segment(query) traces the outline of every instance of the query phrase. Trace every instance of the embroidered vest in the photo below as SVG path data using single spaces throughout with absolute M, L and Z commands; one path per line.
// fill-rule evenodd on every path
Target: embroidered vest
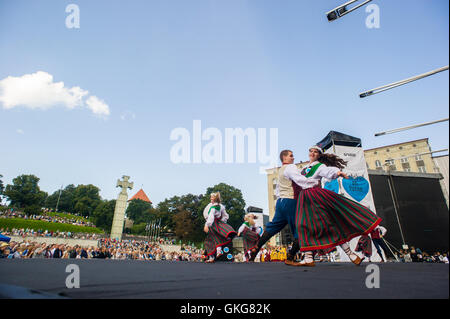
M 279 197 L 282 198 L 287 198 L 294 199 L 294 190 L 292 185 L 292 181 L 284 176 L 284 172 L 287 166 L 288 165 L 284 165 L 279 169 L 278 178 L 278 185 Z

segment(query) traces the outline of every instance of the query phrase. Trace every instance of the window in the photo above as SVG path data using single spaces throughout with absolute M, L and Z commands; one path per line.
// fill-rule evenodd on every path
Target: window
M 386 162 L 386 164 L 390 165 L 394 165 L 394 160 L 392 159 L 387 159 Z
M 390 150 L 388 149 L 386 149 L 386 152 L 390 152 Z
M 380 161 L 378 160 L 376 160 L 375 163 L 376 168 L 381 168 L 382 166 Z
M 401 150 L 404 148 L 401 146 L 398 148 Z
M 419 172 L 423 173 L 427 173 L 426 172 L 425 166 L 420 166 L 418 167 L 419 171 Z
M 404 157 L 402 158 L 401 159 L 401 163 L 408 163 L 408 158 Z
M 420 154 L 416 154 L 415 159 L 417 161 L 423 160 L 422 159 L 422 158 Z
M 411 172 L 411 169 L 409 167 L 405 167 L 407 168 L 404 168 L 404 172 Z

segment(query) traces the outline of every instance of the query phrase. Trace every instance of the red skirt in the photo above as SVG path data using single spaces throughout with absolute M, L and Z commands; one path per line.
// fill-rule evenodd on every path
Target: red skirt
M 206 237 L 205 242 L 205 249 L 208 256 L 216 254 L 217 247 L 225 246 L 225 245 L 229 244 L 232 240 L 237 234 L 231 226 L 225 223 L 218 219 L 216 219 L 211 227 L 209 227 L 209 231 Z
M 244 252 L 247 252 L 253 248 L 255 248 L 256 247 L 260 237 L 259 234 L 258 234 L 249 228 L 247 227 L 246 226 L 243 232 L 242 231 L 243 244 L 244 248 Z
M 358 203 L 343 196 L 322 188 L 318 187 L 304 190 L 300 194 L 297 204 L 296 221 L 299 243 L 302 251 L 323 250 L 327 252 L 331 250 L 336 246 L 344 243 L 355 237 L 369 234 L 382 220 L 366 207 Z

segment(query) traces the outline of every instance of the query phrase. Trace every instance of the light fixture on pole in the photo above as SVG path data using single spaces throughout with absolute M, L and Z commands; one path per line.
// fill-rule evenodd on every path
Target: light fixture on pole
M 326 13 L 327 18 L 329 22 L 336 20 L 368 3 L 372 1 L 373 0 L 367 0 L 351 8 L 348 8 L 347 6 L 354 3 L 360 1 L 358 0 L 351 0 L 333 9 Z
M 55 212 L 59 211 L 58 210 L 59 203 L 63 187 L 63 185 L 62 185 L 59 193 L 55 209 Z
M 423 123 L 409 126 L 395 129 L 390 130 L 382 132 L 376 133 L 375 134 L 376 137 L 388 134 L 396 133 L 398 132 L 416 128 L 420 127 L 434 124 L 442 122 L 449 121 L 449 118 L 445 118 L 439 120 L 428 122 Z
M 399 228 L 402 241 L 403 245 L 403 247 L 407 247 L 404 236 L 398 212 L 398 204 L 397 195 L 396 197 L 394 182 L 391 173 L 391 164 L 389 160 L 386 160 L 384 165 L 386 166 L 386 170 L 388 174 L 388 176 L 387 180 L 391 197 L 393 205 L 394 210 Z
M 376 94 L 380 93 L 387 90 L 415 81 L 447 70 L 449 69 L 449 66 L 445 66 L 432 71 L 428 72 L 415 76 L 399 81 L 395 82 L 375 88 L 371 90 L 366 91 L 359 94 L 360 98 L 362 98 Z

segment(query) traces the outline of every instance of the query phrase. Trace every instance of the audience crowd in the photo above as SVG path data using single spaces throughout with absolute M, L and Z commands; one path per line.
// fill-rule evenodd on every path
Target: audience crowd
M 106 235 L 102 234 L 88 233 L 77 233 L 57 231 L 39 230 L 28 229 L 20 228 L 22 229 L 12 228 L 13 229 L 5 228 L 7 229 L 1 228 L 0 231 L 3 235 L 8 236 L 32 237 L 43 237 L 60 238 L 83 239 L 96 240 Z
M 16 241 L 4 242 L 0 242 L 0 258 L 38 258 L 89 259 L 93 258 L 104 259 L 131 260 L 158 260 L 181 261 L 203 261 L 202 250 L 191 246 L 185 246 L 179 251 L 166 251 L 157 243 L 152 243 L 147 241 L 127 240 L 118 241 L 107 239 L 100 239 L 98 242 L 98 247 L 82 247 L 78 245 L 71 246 L 67 244 L 55 244 L 41 243 L 30 241 L 14 242 Z
M 57 216 L 51 216 L 48 211 L 44 211 L 42 215 L 27 215 L 22 212 L 16 211 L 12 209 L 7 210 L 2 212 L 0 210 L 0 218 L 18 218 L 26 220 L 37 220 L 55 223 L 60 223 L 81 226 L 96 227 L 92 222 L 85 220 L 81 218 L 69 218 Z

